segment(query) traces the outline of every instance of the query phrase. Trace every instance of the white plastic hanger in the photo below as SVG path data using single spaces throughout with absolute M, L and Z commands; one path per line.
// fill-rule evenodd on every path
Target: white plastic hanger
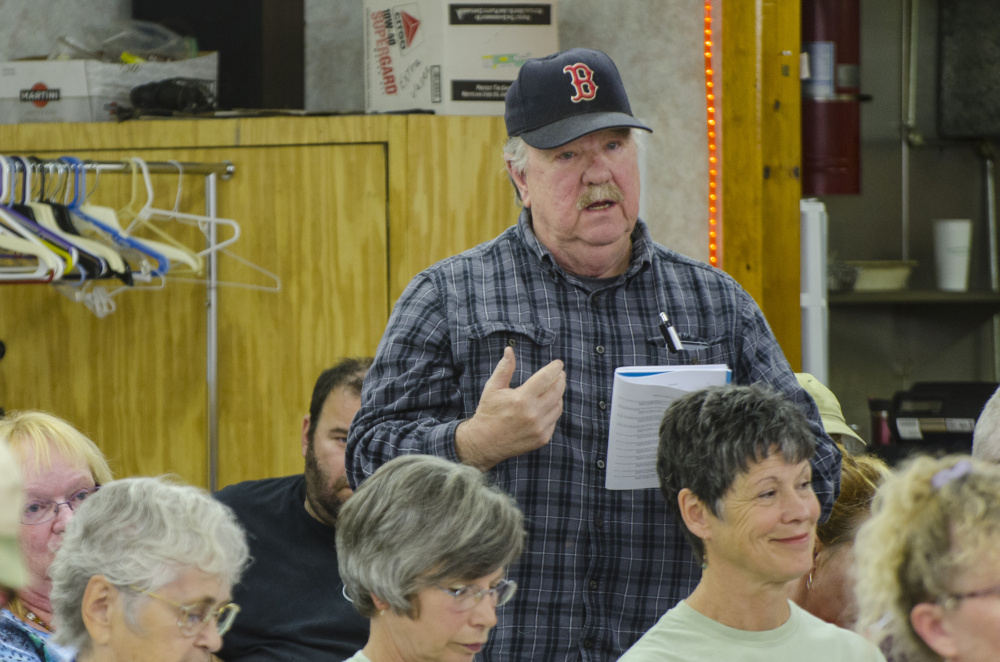
M 138 222 L 145 222 L 153 219 L 187 221 L 197 224 L 204 234 L 209 224 L 231 227 L 233 233 L 231 237 L 196 253 L 197 257 L 203 257 L 211 253 L 216 252 L 236 242 L 240 235 L 240 225 L 235 220 L 190 213 L 183 213 L 177 210 L 181 197 L 182 168 L 179 169 L 178 191 L 174 209 L 160 209 L 152 206 L 153 196 L 153 187 L 147 163 L 142 159 L 134 156 L 130 159 L 139 166 L 142 172 L 147 194 L 146 204 L 138 212 Z
M 32 202 L 28 203 L 35 212 L 37 222 L 68 242 L 75 245 L 81 250 L 103 261 L 110 271 L 121 273 L 129 269 L 120 253 L 112 248 L 93 240 L 63 230 L 56 220 L 54 211 L 49 204 L 46 204 L 46 192 L 43 185 L 38 202 Z M 43 167 L 49 168 L 60 176 L 69 174 L 64 164 L 48 163 Z
M 8 264 L 0 264 L 0 281 L 5 282 L 36 283 L 45 283 L 61 277 L 65 270 L 67 264 L 37 237 L 27 229 L 3 207 L 12 195 L 13 177 L 13 167 L 6 157 L 0 156 L 0 252 L 10 253 L 3 261 Z
M 169 160 L 178 170 L 178 184 L 173 208 L 169 210 L 154 209 L 148 203 L 142 208 L 152 215 L 165 215 L 182 222 L 197 223 L 199 228 L 207 237 L 210 224 L 214 222 L 230 226 L 233 230 L 233 236 L 226 240 L 197 253 L 197 257 L 201 258 L 215 252 L 224 255 L 269 279 L 272 284 L 264 285 L 231 281 L 215 280 L 215 286 L 230 287 L 269 292 L 281 292 L 281 280 L 278 275 L 226 249 L 240 237 L 240 228 L 239 223 L 233 220 L 179 212 L 182 197 L 184 176 L 183 164 L 175 160 Z M 147 189 L 147 194 L 151 195 L 151 183 L 147 164 L 141 159 L 133 158 L 133 163 L 137 163 L 142 170 Z M 177 282 L 202 283 L 208 284 L 208 280 L 182 277 L 175 277 L 171 271 L 172 281 Z M 139 216 L 144 213 L 140 209 Z

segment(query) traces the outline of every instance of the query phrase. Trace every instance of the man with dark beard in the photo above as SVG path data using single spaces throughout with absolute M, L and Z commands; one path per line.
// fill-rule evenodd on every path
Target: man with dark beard
M 228 662 L 304 662 L 308 661 L 341 662 L 363 647 L 368 638 L 368 623 L 344 596 L 335 549 L 335 523 L 340 506 L 352 493 L 345 475 L 344 454 L 349 425 L 359 408 L 361 385 L 372 358 L 345 358 L 319 376 L 313 391 L 309 414 L 303 418 L 301 441 L 305 465 L 305 474 L 238 483 L 219 491 L 215 496 L 234 510 L 247 533 L 253 560 L 239 585 L 233 587 L 233 600 L 241 606 L 241 614 L 226 637 L 219 657 Z

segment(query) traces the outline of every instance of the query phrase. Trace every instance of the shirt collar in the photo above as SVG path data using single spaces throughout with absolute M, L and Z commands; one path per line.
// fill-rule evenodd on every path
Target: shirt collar
M 638 219 L 631 235 L 632 243 L 632 249 L 629 266 L 624 275 L 629 278 L 645 269 L 651 262 L 651 252 L 652 240 L 646 225 L 642 220 Z M 523 208 L 520 213 L 517 225 L 518 231 L 523 242 L 539 261 L 566 277 L 565 271 L 555 261 L 548 248 L 541 243 L 533 232 L 530 209 Z

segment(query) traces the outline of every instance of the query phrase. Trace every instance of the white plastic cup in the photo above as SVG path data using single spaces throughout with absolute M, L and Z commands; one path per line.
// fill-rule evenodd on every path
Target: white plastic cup
M 970 255 L 972 222 L 970 219 L 941 219 L 934 221 L 934 242 L 937 282 L 937 286 L 939 290 L 960 292 L 968 290 L 969 262 Z

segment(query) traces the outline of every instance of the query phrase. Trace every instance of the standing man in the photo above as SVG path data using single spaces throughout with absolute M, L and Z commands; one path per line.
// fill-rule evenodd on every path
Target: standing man
M 823 431 L 815 405 L 798 384 L 762 314 L 752 298 L 727 274 L 654 243 L 639 216 L 639 175 L 635 132 L 651 130 L 633 116 L 617 67 L 604 53 L 576 48 L 525 63 L 506 95 L 506 169 L 524 206 L 517 223 L 494 240 L 436 264 L 414 278 L 395 307 L 369 373 L 347 450 L 348 477 L 355 485 L 388 460 L 403 453 L 431 453 L 487 470 L 515 498 L 525 515 L 527 535 L 525 556 L 508 572 L 519 588 L 484 652 L 483 660 L 614 660 L 699 583 L 700 571 L 680 528 L 655 489 L 612 491 L 604 488 L 613 374 L 622 365 L 726 363 L 738 384 L 764 382 L 786 393 L 808 416 L 819 449 L 813 460 L 813 485 L 826 516 L 832 508 L 839 477 L 839 453 Z M 659 325 L 661 312 L 668 314 L 682 346 L 667 350 Z
M 345 597 L 338 567 L 335 545 L 335 522 L 341 504 L 353 493 L 345 476 L 344 454 L 349 426 L 359 407 L 362 382 L 372 358 L 348 358 L 322 372 L 315 385 L 309 412 L 303 419 L 301 442 L 305 465 L 304 475 L 249 481 L 223 488 L 215 497 L 233 509 L 247 533 L 253 560 L 239 584 L 233 588 L 233 600 L 243 608 L 231 631 L 227 633 L 219 658 L 228 662 L 342 662 L 364 646 L 368 636 L 368 623 Z

